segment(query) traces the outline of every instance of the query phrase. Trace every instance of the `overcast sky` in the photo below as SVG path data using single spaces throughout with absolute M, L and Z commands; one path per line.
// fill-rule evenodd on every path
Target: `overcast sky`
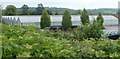
M 23 6 L 21 5 L 26 4 L 30 7 L 38 7 L 36 6 L 40 3 L 42 3 L 44 7 L 60 7 L 74 9 L 84 9 L 82 8 L 90 9 L 105 8 L 118 8 L 118 3 L 120 0 L 0 0 L 0 5 L 1 3 L 4 9 L 7 5 L 15 5 L 17 8 Z

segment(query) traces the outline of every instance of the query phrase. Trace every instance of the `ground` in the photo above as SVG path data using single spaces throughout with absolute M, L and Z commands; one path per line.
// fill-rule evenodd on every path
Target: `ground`
M 113 31 L 117 31 L 118 33 L 118 26 L 116 25 L 114 26 L 105 26 L 106 30 Z

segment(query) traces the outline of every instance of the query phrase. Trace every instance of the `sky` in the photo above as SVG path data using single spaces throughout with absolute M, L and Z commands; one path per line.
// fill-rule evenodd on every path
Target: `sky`
M 0 0 L 0 3 L 4 9 L 7 5 L 15 5 L 17 8 L 22 7 L 23 4 L 25 4 L 29 6 L 30 7 L 37 7 L 38 4 L 42 3 L 44 7 L 56 7 L 60 8 L 58 7 L 64 8 L 77 9 L 75 10 L 80 9 L 84 9 L 82 8 L 91 9 L 106 8 L 118 8 L 118 3 L 120 0 Z

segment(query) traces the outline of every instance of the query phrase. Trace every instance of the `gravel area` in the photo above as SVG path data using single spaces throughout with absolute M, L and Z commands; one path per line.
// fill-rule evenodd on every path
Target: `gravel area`
M 117 31 L 118 33 L 118 29 L 119 27 L 115 25 L 116 26 L 105 26 L 105 29 L 111 31 Z

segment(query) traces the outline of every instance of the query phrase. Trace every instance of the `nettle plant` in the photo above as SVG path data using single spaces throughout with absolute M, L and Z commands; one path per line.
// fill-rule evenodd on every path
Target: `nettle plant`
M 76 36 L 72 38 L 74 40 L 68 40 L 69 35 L 64 35 L 62 36 L 61 32 L 57 32 L 47 31 L 43 31 L 37 28 L 36 26 L 32 25 L 27 26 L 23 26 L 23 28 L 19 28 L 18 24 L 11 27 L 7 25 L 3 25 L 4 27 L 2 28 L 3 32 L 2 36 L 1 34 L 0 37 L 2 38 L 2 42 L 3 46 L 2 47 L 3 51 L 2 56 L 5 57 L 15 57 L 13 58 L 20 57 L 82 57 L 80 58 L 85 57 L 120 57 L 120 52 L 119 54 L 120 49 L 120 45 L 119 44 L 120 40 L 110 40 L 104 39 L 104 40 L 100 38 L 99 42 L 98 40 L 97 42 L 94 38 L 90 38 L 88 35 L 87 37 L 85 36 L 81 37 L 81 34 L 79 33 L 82 33 L 81 30 L 88 29 L 90 28 L 84 24 L 83 28 L 77 28 L 78 31 L 79 29 L 78 33 L 75 33 Z M 84 37 L 88 38 L 90 39 L 88 41 L 87 39 L 80 41 L 75 39 L 85 38 Z M 83 34 L 86 35 L 88 34 Z M 85 33 L 87 33 L 86 31 Z M 63 38 L 60 38 L 61 37 Z

